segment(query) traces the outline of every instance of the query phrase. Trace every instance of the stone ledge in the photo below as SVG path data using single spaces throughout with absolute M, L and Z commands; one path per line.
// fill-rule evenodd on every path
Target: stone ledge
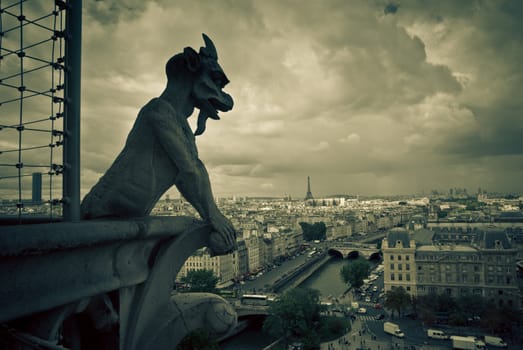
M 83 221 L 76 223 L 63 223 L 5 226 L 0 227 L 0 311 L 0 322 L 12 320 L 80 300 L 92 296 L 144 282 L 148 277 L 157 252 L 162 243 L 188 234 L 195 235 L 189 239 L 197 241 L 196 246 L 205 246 L 210 232 L 210 227 L 190 217 L 147 217 L 130 220 L 107 220 Z
M 194 225 L 203 225 L 203 223 L 191 217 L 182 216 L 174 217 L 149 217 L 126 219 L 105 219 L 81 221 L 76 223 L 66 222 L 35 224 L 0 226 L 0 258 L 4 257 L 46 253 L 45 252 L 89 246 L 124 240 L 150 237 L 175 236 L 179 235 Z

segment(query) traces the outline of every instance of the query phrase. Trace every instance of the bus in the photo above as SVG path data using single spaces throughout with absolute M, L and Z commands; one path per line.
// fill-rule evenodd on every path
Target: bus
M 218 294 L 223 297 L 226 298 L 235 298 L 236 296 L 236 295 L 235 291 L 231 290 L 220 289 L 219 291 L 218 289 Z
M 247 305 L 258 306 L 267 306 L 269 301 L 267 295 L 247 294 L 245 294 L 240 297 L 241 304 Z

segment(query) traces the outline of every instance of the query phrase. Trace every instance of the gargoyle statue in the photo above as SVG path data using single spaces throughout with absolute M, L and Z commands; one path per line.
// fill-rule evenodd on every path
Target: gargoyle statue
M 83 219 L 90 219 L 106 217 L 138 217 L 147 216 L 162 195 L 174 184 L 180 192 L 198 212 L 203 219 L 212 225 L 214 231 L 210 239 L 211 254 L 226 254 L 236 249 L 236 232 L 232 224 L 220 211 L 214 201 L 208 174 L 198 155 L 194 136 L 204 132 L 207 118 L 219 119 L 217 110 L 225 112 L 233 108 L 233 98 L 222 90 L 229 81 L 218 63 L 217 51 L 212 41 L 203 33 L 205 47 L 201 47 L 199 53 L 189 47 L 169 59 L 166 65 L 167 85 L 160 97 L 152 99 L 140 111 L 123 149 L 109 169 L 85 197 L 81 205 L 81 215 Z M 187 120 L 193 112 L 195 107 L 199 109 L 197 128 L 194 135 Z

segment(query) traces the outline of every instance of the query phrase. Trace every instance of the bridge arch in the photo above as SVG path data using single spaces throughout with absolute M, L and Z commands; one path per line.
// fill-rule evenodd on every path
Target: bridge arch
M 329 249 L 328 250 L 328 254 L 331 256 L 339 258 L 346 258 L 343 255 L 343 253 L 336 249 L 331 248 Z
M 359 249 L 352 249 L 333 247 L 328 249 L 328 253 L 330 256 L 337 257 L 345 259 L 355 259 L 359 257 L 362 257 L 368 260 L 380 259 L 381 255 L 379 250 Z
M 346 257 L 348 259 L 356 259 L 360 257 L 366 257 L 360 251 L 356 250 L 352 250 L 350 251 L 349 251 Z
M 369 260 L 381 260 L 381 256 L 382 258 L 380 251 L 376 251 L 378 252 L 375 252 L 371 254 L 370 255 L 368 259 Z

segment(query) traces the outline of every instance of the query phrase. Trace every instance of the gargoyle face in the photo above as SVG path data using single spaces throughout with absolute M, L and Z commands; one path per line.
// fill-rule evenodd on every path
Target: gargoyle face
M 222 90 L 228 83 L 228 79 L 217 61 L 217 54 L 213 43 L 204 33 L 203 36 L 206 46 L 200 48 L 199 59 L 199 73 L 193 85 L 192 96 L 194 100 L 195 107 L 199 108 L 200 112 L 198 116 L 196 135 L 202 134 L 205 130 L 206 122 L 209 117 L 213 119 L 221 119 L 218 115 L 218 111 L 226 112 L 232 109 L 233 105 L 233 98 Z

